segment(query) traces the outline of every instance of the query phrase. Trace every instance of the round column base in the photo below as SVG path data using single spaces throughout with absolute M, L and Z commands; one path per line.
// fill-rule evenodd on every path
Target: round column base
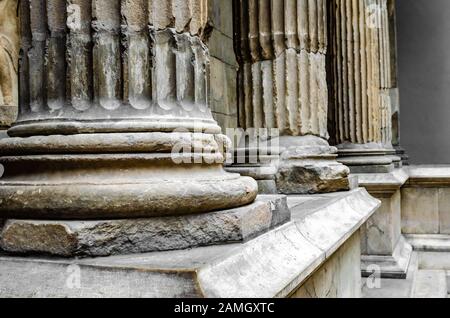
M 340 191 L 346 191 L 351 189 L 351 182 L 349 179 L 349 169 L 342 164 L 336 161 L 337 155 L 337 149 L 329 146 L 328 142 L 321 138 L 314 136 L 300 136 L 298 137 L 280 137 L 280 144 L 282 153 L 276 180 L 279 193 L 287 194 L 305 194 L 328 193 Z
M 168 151 L 176 146 L 172 134 L 167 134 L 165 142 L 151 143 L 151 140 L 162 140 L 160 134 L 149 134 L 140 135 L 100 135 L 56 136 L 29 138 L 8 138 L 0 141 L 0 147 L 5 146 L 1 152 L 0 163 L 5 168 L 0 183 L 0 218 L 18 218 L 62 220 L 74 220 L 134 218 L 196 214 L 238 207 L 251 203 L 256 199 L 258 188 L 256 181 L 251 178 L 225 172 L 222 166 L 223 156 L 214 140 L 217 136 L 200 134 L 202 148 L 196 152 L 188 146 L 191 141 L 192 134 L 185 134 L 185 139 L 179 139 L 182 146 L 186 146 L 186 152 L 174 153 Z M 139 149 L 139 153 L 120 153 L 128 149 Z M 91 146 L 92 152 L 101 150 L 105 153 L 88 153 Z M 216 152 L 202 152 L 210 149 L 215 148 Z M 47 154 L 42 154 L 46 147 Z

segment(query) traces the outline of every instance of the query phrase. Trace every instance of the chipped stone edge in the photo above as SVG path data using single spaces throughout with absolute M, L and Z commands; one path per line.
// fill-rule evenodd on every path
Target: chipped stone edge
M 62 257 L 101 257 L 124 254 L 127 250 L 133 253 L 147 253 L 159 251 L 179 250 L 203 246 L 241 242 L 246 242 L 272 229 L 289 222 L 291 218 L 286 196 L 280 195 L 260 195 L 254 203 L 244 207 L 198 215 L 165 217 L 132 220 L 128 219 L 87 221 L 63 221 L 18 220 L 12 219 L 5 221 L 3 229 L 0 221 L 0 246 L 4 251 L 19 255 L 25 255 L 29 253 L 40 255 L 50 255 Z M 34 235 L 46 235 L 47 227 L 52 227 L 60 231 L 58 240 L 51 238 L 46 246 L 34 245 L 30 238 L 24 237 L 17 239 L 14 233 L 19 232 L 30 231 L 30 227 L 35 228 Z M 149 236 L 146 243 L 132 243 L 132 237 L 137 236 L 145 237 L 146 232 L 159 232 L 163 226 L 173 231 L 177 231 L 179 235 L 171 235 L 164 241 L 153 240 Z M 235 225 L 228 228 L 224 227 L 220 236 L 213 228 L 209 229 L 201 228 L 203 222 L 217 223 L 228 222 Z M 118 230 L 110 231 L 108 240 L 99 233 L 103 226 L 110 226 Z M 202 230 L 205 236 L 197 237 L 187 228 L 195 226 Z M 136 232 L 136 228 L 128 229 L 127 223 L 134 223 L 142 229 Z M 120 237 L 127 238 L 128 243 L 120 243 Z M 95 235 L 86 235 L 90 230 L 95 231 Z M 185 239 L 181 241 L 180 235 Z M 99 245 L 103 248 L 95 248 Z

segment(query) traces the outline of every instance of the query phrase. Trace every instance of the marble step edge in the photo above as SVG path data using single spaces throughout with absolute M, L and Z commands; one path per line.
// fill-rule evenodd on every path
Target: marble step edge
M 100 257 L 114 255 L 185 249 L 195 247 L 248 241 L 268 231 L 289 221 L 291 216 L 286 197 L 281 195 L 259 195 L 254 203 L 243 207 L 227 210 L 195 215 L 129 219 L 84 221 L 46 220 L 26 220 L 16 219 L 6 220 L 3 229 L 0 223 L 0 248 L 9 253 L 22 254 L 39 254 L 66 257 Z
M 293 209 L 291 222 L 270 231 L 246 243 L 200 247 L 187 250 L 171 251 L 88 259 L 53 259 L 33 257 L 20 257 L 4 256 L 0 257 L 0 296 L 43 297 L 56 296 L 78 297 L 82 296 L 89 297 L 96 295 L 126 297 L 244 297 L 257 298 L 286 297 L 293 293 L 333 255 L 351 237 L 355 234 L 380 206 L 380 201 L 375 199 L 363 188 L 330 196 L 330 204 L 319 208 L 310 207 L 315 213 L 307 213 Z M 83 279 L 82 289 L 70 289 L 65 285 L 71 269 L 78 271 Z

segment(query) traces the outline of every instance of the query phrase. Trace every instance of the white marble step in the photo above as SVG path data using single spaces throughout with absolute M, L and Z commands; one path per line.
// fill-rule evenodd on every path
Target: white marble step
M 416 274 L 415 282 L 413 287 L 412 298 L 447 298 L 448 294 L 447 281 L 447 276 L 445 271 L 439 270 L 419 270 Z

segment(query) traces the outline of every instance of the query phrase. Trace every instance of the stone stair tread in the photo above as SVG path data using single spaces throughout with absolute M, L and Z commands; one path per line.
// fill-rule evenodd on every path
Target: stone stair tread
M 439 270 L 419 270 L 416 275 L 415 282 L 413 288 L 412 298 L 448 298 L 447 280 L 447 276 L 445 271 Z
M 368 288 L 366 281 L 368 280 L 365 277 L 363 280 L 363 298 L 410 298 L 412 294 L 413 287 L 416 279 L 416 275 L 418 271 L 418 255 L 414 252 L 411 257 L 410 265 L 408 271 L 406 279 L 382 279 L 380 289 L 374 288 L 372 289 Z

